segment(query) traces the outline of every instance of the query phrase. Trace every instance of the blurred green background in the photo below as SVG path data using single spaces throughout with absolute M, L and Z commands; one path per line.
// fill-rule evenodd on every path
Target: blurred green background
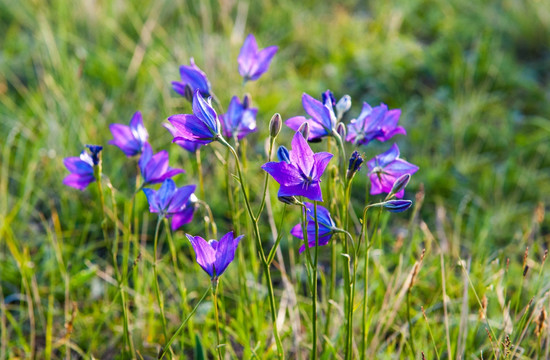
M 303 91 L 317 97 L 328 88 L 338 97 L 350 94 L 354 102 L 345 122 L 359 114 L 363 100 L 375 105 L 381 102 L 403 111 L 400 123 L 409 133 L 390 140 L 399 144 L 402 156 L 421 168 L 410 183 L 410 199 L 423 183 L 426 197 L 419 218 L 458 256 L 482 256 L 479 273 L 483 277 L 485 263 L 507 253 L 520 259 L 527 244 L 540 256 L 550 242 L 550 225 L 543 215 L 550 205 L 550 6 L 549 0 L 464 1 L 460 0 L 335 1 L 136 1 L 0 0 L 0 282 L 4 297 L 18 291 L 22 272 L 37 272 L 39 291 L 47 294 L 54 256 L 50 247 L 42 247 L 54 230 L 65 236 L 65 256 L 87 257 L 102 246 L 89 241 L 100 236 L 100 213 L 90 211 L 95 201 L 95 190 L 80 192 L 61 185 L 66 172 L 61 159 L 79 154 L 85 144 L 106 144 L 111 137 L 109 123 L 127 123 L 136 109 L 142 112 L 154 151 L 170 149 L 172 165 L 187 169 L 183 183 L 195 181 L 191 157 L 171 143 L 171 136 L 160 125 L 169 115 L 190 111 L 190 105 L 171 90 L 170 81 L 179 80 L 178 67 L 193 58 L 207 74 L 218 97 L 226 105 L 233 94 L 251 93 L 258 109 L 258 133 L 250 137 L 249 177 L 261 176 L 256 166 L 263 162 L 263 142 L 271 115 L 279 111 L 284 118 L 304 114 L 300 101 Z M 235 60 L 246 34 L 254 33 L 260 46 L 279 45 L 279 51 L 269 71 L 259 80 L 242 87 Z M 107 146 L 104 152 L 104 171 L 123 194 L 132 194 L 135 167 L 117 148 Z M 221 189 L 207 199 L 223 229 L 225 197 Z M 364 149 L 368 158 L 388 148 L 389 144 L 374 144 Z M 210 154 L 205 161 L 207 174 L 217 174 L 217 160 Z M 207 176 L 206 189 L 220 187 L 215 176 Z M 33 269 L 19 269 L 24 259 L 33 259 Z M 363 186 L 356 186 L 357 197 L 362 197 Z M 281 142 L 292 134 L 286 128 Z M 85 267 L 75 263 L 75 273 Z M 536 237 L 531 231 L 536 222 Z M 142 198 L 139 207 L 146 208 Z

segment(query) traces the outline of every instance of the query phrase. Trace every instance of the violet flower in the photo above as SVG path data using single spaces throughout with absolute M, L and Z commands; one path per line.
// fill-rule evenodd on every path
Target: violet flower
M 244 78 L 244 81 L 252 80 L 256 80 L 261 77 L 261 75 L 267 71 L 272 60 L 278 49 L 278 46 L 271 46 L 259 51 L 255 37 L 250 33 L 245 40 L 238 57 L 239 71 L 240 75 Z
M 143 146 L 148 141 L 148 133 L 143 124 L 141 112 L 137 111 L 134 114 L 130 122 L 129 126 L 116 123 L 109 126 L 111 132 L 113 136 L 113 140 L 109 141 L 109 144 L 119 147 L 127 157 L 130 157 L 141 153 Z
M 336 226 L 327 209 L 319 205 L 317 207 L 317 213 L 319 228 L 318 237 L 318 245 L 322 246 L 327 245 L 333 234 Z M 308 221 L 306 230 L 307 234 L 309 247 L 311 248 L 316 246 L 315 232 L 315 228 L 314 205 L 305 201 L 305 205 L 307 210 Z M 300 223 L 291 228 L 290 234 L 300 239 L 304 240 L 303 233 L 302 224 Z M 301 254 L 305 249 L 305 245 L 302 245 L 299 250 Z
M 348 134 L 346 140 L 357 145 L 365 145 L 375 139 L 382 142 L 386 141 L 397 134 L 401 134 L 406 135 L 406 131 L 402 126 L 397 126 L 401 112 L 399 109 L 388 110 L 388 105 L 382 104 L 373 108 L 366 101 L 358 118 L 351 121 L 348 127 Z
M 151 184 L 160 183 L 167 179 L 184 172 L 184 170 L 172 168 L 168 165 L 169 156 L 167 151 L 163 150 L 153 155 L 152 149 L 149 143 L 145 143 L 143 147 L 143 151 L 140 159 L 138 163 L 142 175 L 144 179 L 144 184 Z
M 379 155 L 368 161 L 369 175 L 371 186 L 370 194 L 374 195 L 382 193 L 390 193 L 396 180 L 404 174 L 414 174 L 418 169 L 418 167 L 404 160 L 399 158 L 400 153 L 398 147 L 395 143 L 389 150 Z M 402 198 L 404 194 L 404 189 L 402 189 L 394 195 L 398 198 Z
M 258 109 L 254 108 L 250 108 L 250 102 L 249 97 L 245 95 L 242 104 L 237 96 L 233 96 L 228 107 L 228 112 L 220 117 L 224 137 L 231 138 L 235 136 L 240 140 L 250 133 L 256 131 L 256 117 Z
M 235 238 L 232 231 L 224 235 L 219 241 L 215 240 L 209 240 L 208 242 L 200 236 L 193 236 L 187 233 L 186 235 L 192 245 L 196 255 L 196 262 L 209 274 L 212 279 L 216 279 L 224 273 L 227 267 L 234 259 L 235 252 L 239 242 L 245 236 L 242 235 Z
M 288 196 L 303 196 L 311 200 L 322 201 L 322 194 L 320 184 L 320 179 L 325 169 L 333 155 L 327 152 L 314 153 L 301 133 L 297 132 L 294 136 L 292 142 L 292 150 L 280 150 L 282 154 L 277 154 L 285 161 L 275 162 L 268 162 L 261 167 L 268 173 L 281 185 L 278 194 L 279 197 Z
M 195 204 L 197 200 L 194 194 L 191 194 L 190 198 L 187 201 L 181 211 L 173 214 L 171 220 L 171 229 L 174 231 L 182 226 L 191 222 L 193 218 L 195 209 Z
M 170 116 L 168 120 L 175 128 L 173 143 L 182 140 L 194 142 L 200 144 L 207 144 L 217 139 L 220 135 L 220 122 L 216 113 L 211 104 L 211 99 L 205 100 L 198 90 L 194 94 L 192 107 L 193 111 L 193 115 L 187 114 L 179 114 Z
M 177 188 L 173 180 L 169 178 L 166 178 L 158 190 L 147 188 L 143 189 L 148 201 L 151 214 L 152 213 L 157 213 L 161 216 L 168 218 L 177 213 L 182 212 L 194 191 L 196 187 L 195 185 L 189 185 Z
M 328 90 L 322 94 L 322 102 L 317 100 L 305 93 L 303 94 L 302 99 L 303 109 L 313 118 L 309 119 L 303 116 L 299 116 L 293 117 L 285 121 L 285 124 L 296 132 L 305 121 L 309 124 L 309 134 L 308 141 L 320 140 L 323 136 L 330 136 L 335 130 L 337 123 L 337 118 L 334 111 L 335 101 L 332 91 Z
M 190 65 L 188 66 L 184 65 L 180 67 L 180 75 L 182 80 L 181 82 L 173 81 L 172 84 L 173 89 L 179 94 L 184 97 L 187 97 L 186 91 L 186 87 L 188 87 L 192 95 L 196 90 L 199 90 L 203 96 L 209 96 L 211 93 L 211 87 L 210 83 L 207 78 L 205 73 L 198 67 L 196 65 L 193 58 L 190 58 Z
M 384 208 L 391 212 L 396 213 L 402 212 L 408 209 L 412 206 L 412 201 L 410 200 L 388 200 L 390 201 L 386 201 L 383 205 Z
M 88 185 L 96 180 L 93 168 L 99 164 L 99 153 L 102 149 L 102 146 L 86 145 L 90 150 L 91 154 L 84 150 L 81 153 L 79 157 L 69 157 L 64 159 L 64 165 L 69 170 L 70 174 L 63 179 L 63 184 L 77 189 L 83 191 Z
M 180 139 L 178 140 L 174 140 L 173 142 L 189 152 L 194 153 L 201 147 L 203 146 L 203 144 L 191 141 Z M 163 127 L 165 127 L 174 137 L 178 137 L 178 133 L 175 127 L 170 123 L 163 123 Z

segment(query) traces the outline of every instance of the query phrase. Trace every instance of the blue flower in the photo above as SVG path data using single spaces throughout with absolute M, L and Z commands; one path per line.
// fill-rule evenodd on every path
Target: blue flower
M 317 213 L 319 228 L 318 237 L 319 235 L 318 244 L 320 246 L 327 245 L 334 232 L 335 224 L 330 215 L 329 211 L 322 206 L 318 205 L 317 208 Z M 309 248 L 315 247 L 316 243 L 315 234 L 315 228 L 314 205 L 305 201 L 305 207 L 306 205 L 308 219 L 306 232 L 307 232 Z M 290 234 L 300 239 L 304 240 L 302 225 L 300 222 L 292 228 Z M 302 253 L 305 249 L 305 245 L 301 245 L 299 252 Z
M 267 71 L 272 60 L 278 49 L 278 46 L 271 46 L 259 51 L 258 48 L 255 37 L 250 33 L 245 40 L 238 57 L 239 71 L 240 75 L 244 78 L 245 81 L 252 80 L 256 80 L 261 77 L 261 75 Z

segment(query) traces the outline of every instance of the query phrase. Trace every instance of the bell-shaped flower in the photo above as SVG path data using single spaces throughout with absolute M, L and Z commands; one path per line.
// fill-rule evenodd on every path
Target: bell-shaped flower
M 199 90 L 203 96 L 209 96 L 211 92 L 211 87 L 210 83 L 207 78 L 205 73 L 198 67 L 196 65 L 193 58 L 190 58 L 190 66 L 184 65 L 180 67 L 180 75 L 182 80 L 181 82 L 173 81 L 172 84 L 173 89 L 179 94 L 184 97 L 187 97 L 186 91 L 186 87 L 189 87 L 188 93 L 189 91 L 192 95 L 195 91 Z
M 318 245 L 322 246 L 327 245 L 333 234 L 336 226 L 328 210 L 322 206 L 318 205 L 317 208 L 317 215 L 319 227 L 318 236 Z M 316 247 L 314 205 L 305 201 L 308 221 L 306 229 L 309 247 Z M 302 226 L 301 222 L 292 228 L 290 234 L 302 240 L 304 239 Z M 305 245 L 302 245 L 299 250 L 301 254 L 305 249 Z
M 174 135 L 173 143 L 182 140 L 189 141 L 201 144 L 207 144 L 217 139 L 220 135 L 220 122 L 216 113 L 211 104 L 211 99 L 205 100 L 198 90 L 194 94 L 192 107 L 193 111 L 193 115 L 189 114 L 178 114 L 170 116 L 168 120 L 173 126 L 175 131 L 171 133 Z
M 173 141 L 173 142 L 189 152 L 194 153 L 201 147 L 203 146 L 203 144 L 192 141 L 191 141 L 180 139 L 176 140 Z M 174 137 L 178 137 L 178 133 L 175 127 L 170 123 L 164 123 L 162 124 Z
M 69 170 L 70 174 L 65 177 L 63 181 L 63 184 L 83 191 L 88 185 L 96 180 L 93 167 L 99 164 L 99 153 L 102 149 L 102 146 L 90 145 L 86 145 L 90 150 L 90 154 L 85 150 L 83 150 L 79 157 L 69 157 L 64 159 L 64 165 Z
M 311 200 L 322 201 L 322 194 L 320 184 L 320 179 L 328 164 L 333 155 L 327 152 L 314 153 L 300 132 L 298 132 L 293 136 L 291 152 L 285 149 L 278 151 L 278 155 L 284 159 L 284 161 L 276 162 L 268 162 L 261 167 L 268 173 L 281 185 L 278 194 L 279 197 L 288 196 L 303 196 Z
M 358 118 L 351 121 L 348 127 L 348 134 L 346 140 L 356 145 L 365 145 L 375 139 L 384 142 L 391 138 L 397 134 L 401 134 L 406 135 L 406 130 L 402 127 L 397 125 L 401 112 L 399 109 L 388 110 L 388 105 L 382 104 L 373 108 L 366 101 Z
M 395 143 L 388 151 L 376 156 L 367 163 L 369 170 L 369 176 L 371 184 L 370 194 L 374 195 L 382 193 L 390 193 L 396 180 L 405 174 L 414 174 L 418 169 L 418 167 L 404 160 L 399 158 L 400 153 L 398 147 Z M 404 194 L 404 189 L 402 189 L 394 195 L 398 198 L 402 198 Z
M 325 136 L 330 136 L 336 128 L 337 118 L 334 111 L 335 103 L 335 99 L 331 91 L 329 90 L 322 94 L 322 102 L 313 98 L 305 92 L 302 97 L 302 104 L 305 111 L 311 118 L 307 118 L 303 116 L 299 116 L 293 117 L 285 121 L 285 124 L 296 132 L 304 122 L 307 122 L 309 126 L 309 134 L 308 141 L 314 141 L 319 140 Z
M 197 200 L 196 195 L 192 194 L 185 204 L 181 211 L 174 213 L 171 219 L 171 229 L 174 231 L 182 226 L 191 222 L 193 218 L 195 210 L 195 205 Z
M 250 107 L 250 102 L 249 97 L 245 94 L 242 104 L 237 96 L 233 96 L 228 107 L 228 111 L 220 117 L 224 137 L 231 138 L 235 136 L 240 140 L 250 133 L 256 131 L 256 117 L 258 109 Z
M 189 185 L 177 188 L 173 180 L 169 178 L 164 180 L 158 191 L 148 188 L 143 189 L 148 201 L 151 214 L 152 213 L 157 213 L 161 216 L 170 217 L 183 211 L 188 201 L 190 200 L 191 196 L 195 190 L 196 185 Z
M 223 274 L 228 266 L 234 259 L 235 253 L 240 240 L 245 236 L 242 235 L 235 238 L 232 231 L 223 236 L 219 241 L 215 240 L 211 240 L 207 241 L 199 236 L 186 235 L 191 243 L 196 255 L 196 262 L 209 274 L 212 279 L 216 279 Z
M 240 75 L 244 78 L 245 81 L 252 80 L 256 80 L 267 71 L 272 60 L 278 49 L 278 46 L 270 46 L 264 49 L 260 50 L 258 48 L 255 37 L 250 33 L 245 40 L 238 57 L 239 71 Z
M 148 141 L 148 133 L 143 124 L 141 112 L 137 111 L 134 114 L 130 122 L 129 126 L 116 123 L 109 126 L 111 132 L 113 136 L 113 140 L 109 141 L 109 144 L 119 147 L 127 157 L 130 157 L 141 153 L 143 146 Z
M 152 149 L 149 143 L 145 143 L 143 147 L 143 151 L 140 159 L 138 163 L 145 184 L 151 184 L 160 183 L 167 179 L 184 172 L 184 170 L 172 168 L 168 166 L 169 158 L 168 152 L 164 150 L 153 155 Z

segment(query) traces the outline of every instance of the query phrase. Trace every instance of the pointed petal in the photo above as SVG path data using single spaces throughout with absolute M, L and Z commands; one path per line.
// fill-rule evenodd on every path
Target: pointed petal
M 217 115 L 215 111 L 212 107 L 203 97 L 200 93 L 200 91 L 195 91 L 192 104 L 193 114 L 203 122 L 207 126 L 210 131 L 212 136 L 218 132 L 216 119 Z
M 199 236 L 194 236 L 187 234 L 186 235 L 191 243 L 196 255 L 196 260 L 199 265 L 212 277 L 214 276 L 213 266 L 216 258 L 216 252 L 208 242 Z
M 323 103 L 315 99 L 308 94 L 304 93 L 302 97 L 302 103 L 305 110 L 314 120 L 324 127 L 327 132 L 330 132 L 332 129 L 332 121 L 330 115 L 329 108 L 325 107 Z
M 313 168 L 314 162 L 314 154 L 307 142 L 303 136 L 300 132 L 296 132 L 293 138 L 291 143 L 292 149 L 290 152 L 291 163 L 296 164 L 297 166 L 306 176 L 311 174 Z
M 216 258 L 215 265 L 216 275 L 218 276 L 222 275 L 225 271 L 227 267 L 234 259 L 235 252 L 239 242 L 243 238 L 244 234 L 236 238 L 233 237 L 233 232 L 229 232 L 222 237 L 218 243 L 218 247 L 216 251 Z
M 301 184 L 303 180 L 297 168 L 293 165 L 287 163 L 283 161 L 284 162 L 271 162 L 264 164 L 261 168 L 271 175 L 280 185 L 296 185 Z
M 314 164 L 313 169 L 312 176 L 315 180 L 319 180 L 321 177 L 333 156 L 333 154 L 326 152 L 322 152 L 314 154 Z

